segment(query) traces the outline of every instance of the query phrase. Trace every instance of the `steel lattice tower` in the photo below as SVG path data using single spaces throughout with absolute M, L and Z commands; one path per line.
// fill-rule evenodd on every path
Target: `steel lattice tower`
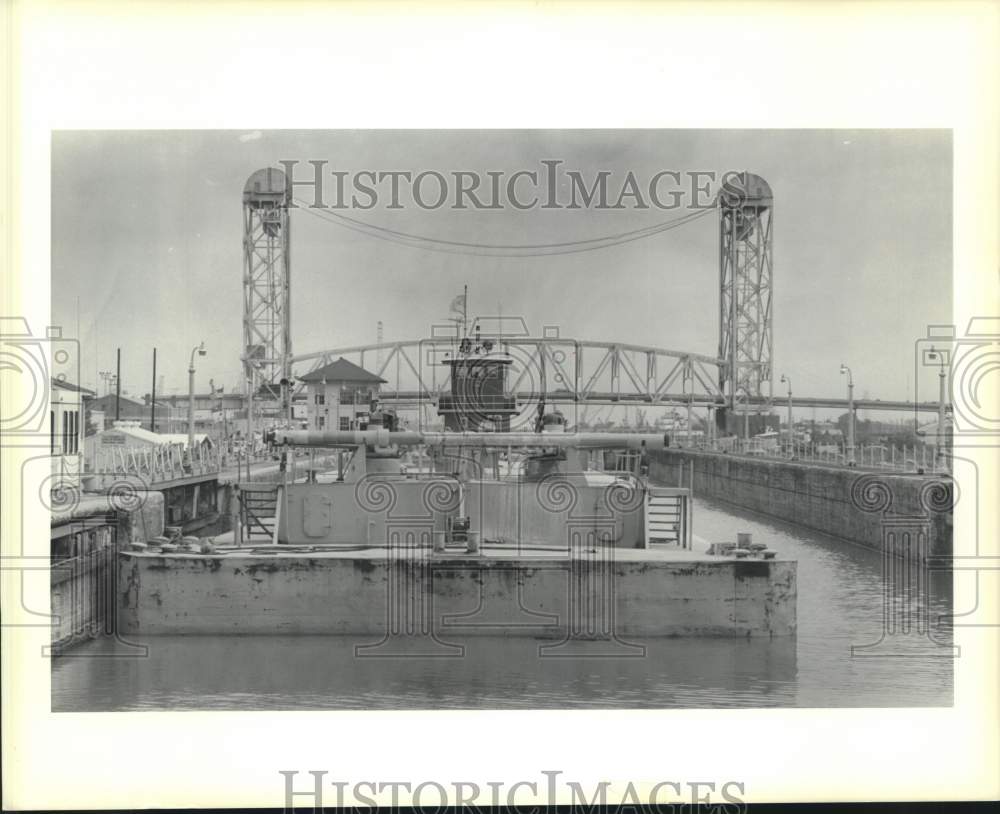
M 719 358 L 725 362 L 720 368 L 719 382 L 727 407 L 733 409 L 744 396 L 770 398 L 772 393 L 772 222 L 773 198 L 769 185 L 759 176 L 744 172 L 732 175 L 723 185 L 718 198 L 720 221 L 720 327 Z
M 279 169 L 267 168 L 256 171 L 248 178 L 243 193 L 243 355 L 245 381 L 248 394 L 253 387 L 277 386 L 290 378 L 291 337 L 290 302 L 290 226 L 289 217 L 290 187 L 284 173 Z

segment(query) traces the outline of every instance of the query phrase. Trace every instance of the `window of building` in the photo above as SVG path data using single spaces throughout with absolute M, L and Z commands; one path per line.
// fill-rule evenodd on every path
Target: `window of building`
M 325 420 L 324 416 L 318 416 L 317 419 L 317 428 L 320 429 L 324 429 L 325 424 Z
M 317 393 L 315 396 L 315 405 L 325 405 L 325 394 L 321 393 Z
M 350 417 L 346 416 L 342 416 L 340 419 L 340 430 L 350 430 Z

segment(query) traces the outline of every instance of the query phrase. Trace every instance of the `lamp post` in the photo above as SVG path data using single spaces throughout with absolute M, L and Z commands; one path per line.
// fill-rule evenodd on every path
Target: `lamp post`
M 935 465 L 939 472 L 945 470 L 945 402 L 947 389 L 945 368 L 947 363 L 946 354 L 938 351 L 932 346 L 926 357 L 939 362 L 939 396 L 937 422 L 937 437 L 935 441 Z
M 792 398 L 791 379 L 783 374 L 779 380 L 783 383 L 787 383 L 788 387 L 787 394 L 787 411 L 788 433 L 788 438 L 789 458 L 794 457 L 794 439 L 792 419 Z
M 738 416 L 742 411 L 743 419 L 743 452 L 745 453 L 749 448 L 749 411 L 750 407 L 749 398 L 749 394 L 745 388 L 740 388 L 737 394 L 737 399 L 734 403 L 734 411 Z M 741 411 L 739 399 L 742 398 L 742 409 Z
M 192 349 L 189 366 L 189 388 L 188 411 L 188 449 L 189 459 L 193 460 L 194 450 L 195 421 L 194 420 L 194 378 L 195 374 L 194 361 L 195 354 L 203 357 L 207 354 L 203 340 L 199 345 Z
M 846 374 L 848 378 L 848 403 L 849 415 L 848 428 L 847 451 L 847 465 L 852 466 L 856 465 L 855 456 L 855 420 L 853 390 L 853 378 L 852 373 L 849 367 L 842 363 L 840 367 L 840 372 L 842 375 Z

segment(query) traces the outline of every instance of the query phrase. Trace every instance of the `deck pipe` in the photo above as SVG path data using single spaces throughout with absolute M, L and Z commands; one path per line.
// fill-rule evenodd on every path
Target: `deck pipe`
M 485 448 L 490 447 L 526 447 L 600 449 L 641 449 L 658 450 L 669 446 L 668 435 L 653 433 L 540 433 L 391 431 L 382 428 L 365 430 L 341 430 L 319 431 L 274 429 L 267 440 L 277 445 L 320 447 L 356 446 L 365 445 L 375 447 L 410 446 Z

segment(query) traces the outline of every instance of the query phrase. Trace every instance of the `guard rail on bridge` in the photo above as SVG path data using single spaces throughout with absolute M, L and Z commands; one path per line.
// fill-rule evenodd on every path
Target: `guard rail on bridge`
M 108 447 L 98 450 L 87 474 L 99 479 L 101 488 L 107 488 L 112 482 L 133 479 L 139 479 L 144 486 L 152 488 L 185 479 L 217 475 L 221 468 L 220 454 L 215 449 L 196 446 L 191 454 L 180 444 L 164 443 L 150 446 L 134 446 Z

